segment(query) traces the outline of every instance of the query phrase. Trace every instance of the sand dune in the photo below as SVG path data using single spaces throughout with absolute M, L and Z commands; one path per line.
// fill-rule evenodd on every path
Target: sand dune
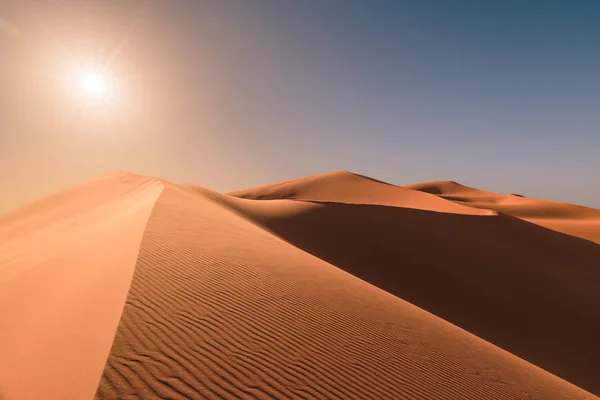
M 598 347 L 591 339 L 597 334 L 597 269 L 600 253 L 598 245 L 487 210 L 462 205 L 430 193 L 390 185 L 350 173 L 339 172 L 227 194 L 123 173 L 106 176 L 0 217 L 0 320 L 10 328 L 0 333 L 0 398 L 81 399 L 177 398 L 420 399 L 597 399 L 576 385 L 598 393 L 592 374 L 598 370 Z
M 458 204 L 505 213 L 554 230 L 600 243 L 600 210 L 564 203 L 524 197 L 519 195 L 509 194 L 505 195 L 472 188 L 449 181 L 438 181 L 404 186 L 404 188 L 416 190 L 437 195 L 441 198 L 453 201 Z

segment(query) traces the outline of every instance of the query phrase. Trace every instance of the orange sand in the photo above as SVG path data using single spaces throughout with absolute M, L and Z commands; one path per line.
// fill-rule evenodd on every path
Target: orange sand
M 0 399 L 78 399 L 93 398 L 121 315 L 136 261 L 140 242 L 149 214 L 162 188 L 158 181 L 139 177 L 113 175 L 96 180 L 59 194 L 0 218 Z
M 0 217 L 0 399 L 82 399 L 174 398 L 397 399 L 597 399 L 582 388 L 599 393 L 594 377 L 598 369 L 598 273 L 600 245 L 525 222 L 490 207 L 480 207 L 420 188 L 399 187 L 343 171 L 227 194 L 122 173 L 108 175 Z

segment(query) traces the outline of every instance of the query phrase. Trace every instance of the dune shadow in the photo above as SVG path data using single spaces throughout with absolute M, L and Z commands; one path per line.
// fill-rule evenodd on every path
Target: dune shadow
M 492 216 L 471 216 L 385 206 L 314 202 L 322 205 L 293 215 L 263 218 L 257 222 L 292 244 L 374 285 L 418 306 L 559 376 L 594 393 L 600 393 L 600 381 L 596 379 L 600 364 L 600 295 L 597 289 L 600 283 L 600 245 L 543 228 L 506 215 Z

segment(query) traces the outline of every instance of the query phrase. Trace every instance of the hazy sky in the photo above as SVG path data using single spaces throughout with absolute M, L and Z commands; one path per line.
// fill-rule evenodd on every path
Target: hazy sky
M 343 168 L 399 185 L 432 180 L 451 180 L 493 191 L 521 194 L 600 207 L 600 1 L 363 0 L 300 0 L 58 1 L 0 0 L 0 208 L 1 212 L 57 190 L 113 170 L 126 170 L 225 191 Z M 115 88 L 115 99 L 107 104 L 92 103 L 76 90 L 81 65 L 102 65 Z

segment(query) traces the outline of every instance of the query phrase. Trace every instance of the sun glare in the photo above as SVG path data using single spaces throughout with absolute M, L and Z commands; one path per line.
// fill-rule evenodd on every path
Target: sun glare
M 82 94 L 87 98 L 91 100 L 102 101 L 108 100 L 111 94 L 112 89 L 108 78 L 106 75 L 96 71 L 88 71 L 81 74 L 79 78 L 79 87 Z
M 122 114 L 127 107 L 126 98 L 122 79 L 119 79 L 119 71 L 101 62 L 89 62 L 85 64 L 74 62 L 66 62 L 61 79 L 69 91 L 73 109 L 78 117 L 89 122 L 90 119 L 110 120 Z
M 103 96 L 106 92 L 106 81 L 103 76 L 97 73 L 91 72 L 83 75 L 80 82 L 83 93 L 89 96 L 95 97 L 99 97 Z

